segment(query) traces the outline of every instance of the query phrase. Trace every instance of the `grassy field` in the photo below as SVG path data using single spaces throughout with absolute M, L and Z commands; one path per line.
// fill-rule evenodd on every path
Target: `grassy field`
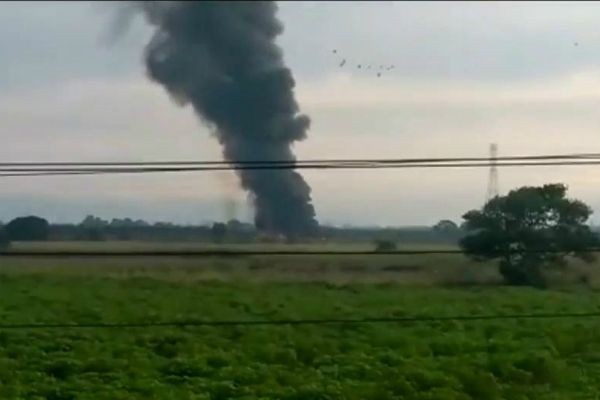
M 47 272 L 66 275 L 84 275 L 96 271 L 115 277 L 154 276 L 169 280 L 230 280 L 288 282 L 311 281 L 337 283 L 375 283 L 394 282 L 412 285 L 437 284 L 498 282 L 499 278 L 493 265 L 483 266 L 473 262 L 460 255 L 423 255 L 419 256 L 371 255 L 333 256 L 322 255 L 280 256 L 194 257 L 186 256 L 162 257 L 69 257 L 1 258 L 0 271 L 16 273 Z M 209 244 L 176 243 L 124 242 L 32 242 L 12 244 L 14 251 L 150 251 L 186 251 L 219 249 L 244 250 L 289 250 L 350 251 L 373 250 L 373 243 L 341 244 L 337 243 L 305 245 L 271 244 L 266 245 L 248 244 L 231 244 L 220 246 Z M 433 248 L 429 244 L 406 244 L 400 248 L 415 249 Z M 446 249 L 450 246 L 433 246 L 437 249 Z
M 211 399 L 285 399 L 289 400 L 438 399 L 597 399 L 600 392 L 600 320 L 592 319 L 453 321 L 406 324 L 391 323 L 351 325 L 94 329 L 66 329 L 0 330 L 0 399 Z M 546 291 L 490 285 L 463 286 L 446 282 L 446 287 L 426 280 L 434 268 L 467 271 L 479 267 L 493 275 L 493 266 L 477 266 L 457 260 L 427 258 L 402 260 L 384 259 L 303 259 L 290 258 L 217 260 L 213 259 L 41 259 L 3 259 L 0 268 L 0 323 L 109 323 L 199 319 L 204 320 L 247 320 L 471 315 L 505 313 L 600 312 L 600 292 L 592 288 L 574 287 Z M 419 265 L 419 270 L 383 270 L 389 265 Z M 362 265 L 367 271 L 348 270 L 347 265 Z M 305 267 L 310 273 L 299 273 Z
M 326 282 L 338 284 L 359 283 L 393 283 L 414 286 L 463 286 L 502 283 L 495 263 L 476 263 L 462 255 L 431 255 L 301 255 L 206 257 L 183 256 L 163 257 L 42 257 L 27 258 L 19 257 L 3 257 L 0 261 L 0 271 L 15 273 L 49 272 L 62 275 L 84 275 L 100 271 L 104 276 L 120 277 L 151 276 L 173 281 L 186 280 L 200 281 L 205 280 L 265 282 Z M 218 246 L 210 244 L 133 242 L 31 242 L 27 243 L 13 243 L 12 248 L 16 251 L 91 251 L 99 252 L 124 251 L 186 251 L 219 249 L 260 251 L 267 250 L 369 251 L 374 249 L 373 243 L 334 243 L 305 245 L 271 244 L 230 244 Z M 553 271 L 549 280 L 556 286 L 567 286 L 585 281 L 588 286 L 600 287 L 600 261 L 590 265 L 574 260 L 565 271 Z M 453 246 L 412 243 L 402 244 L 398 249 L 457 249 Z

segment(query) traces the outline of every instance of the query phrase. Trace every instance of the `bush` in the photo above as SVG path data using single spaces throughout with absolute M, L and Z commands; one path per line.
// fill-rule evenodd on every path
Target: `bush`
M 396 243 L 392 241 L 388 240 L 376 240 L 375 243 L 375 251 L 379 252 L 392 251 L 396 250 L 397 248 Z
M 535 263 L 529 263 L 525 262 L 513 263 L 505 260 L 501 260 L 499 268 L 499 272 L 507 283 L 516 286 L 531 286 L 539 288 L 543 288 L 546 287 L 546 280 L 541 270 L 541 266 Z
M 75 374 L 79 369 L 79 364 L 77 361 L 69 359 L 61 359 L 52 361 L 46 365 L 45 371 L 47 375 L 51 376 L 59 380 L 64 380 Z

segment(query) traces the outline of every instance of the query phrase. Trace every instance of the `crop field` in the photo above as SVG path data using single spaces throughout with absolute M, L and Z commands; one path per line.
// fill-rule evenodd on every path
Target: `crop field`
M 600 318 L 557 319 L 507 319 L 503 320 L 307 325 L 209 326 L 133 328 L 66 328 L 0 329 L 0 399 L 224 399 L 375 399 L 596 399 L 600 390 Z M 460 272 L 460 261 L 425 258 L 407 261 L 373 260 L 373 275 L 340 269 L 340 265 L 370 265 L 368 259 L 338 260 L 293 260 L 293 269 L 280 275 L 267 259 L 203 260 L 170 258 L 166 260 L 134 259 L 56 259 L 3 259 L 0 268 L 0 324 L 97 324 L 184 321 L 262 320 L 477 315 L 600 311 L 600 292 L 589 286 L 547 290 L 503 287 L 499 285 L 422 284 L 416 279 L 404 280 L 405 270 L 382 271 L 386 265 L 418 265 L 428 271 L 435 263 Z M 276 259 L 273 265 L 285 268 L 293 259 Z M 300 261 L 315 275 L 299 274 Z M 381 281 L 361 278 L 382 273 Z M 218 264 L 207 272 L 209 262 L 222 264 L 218 275 Z M 246 279 L 254 272 L 264 279 Z M 251 270 L 252 263 L 266 265 Z M 329 263 L 321 269 L 314 264 Z

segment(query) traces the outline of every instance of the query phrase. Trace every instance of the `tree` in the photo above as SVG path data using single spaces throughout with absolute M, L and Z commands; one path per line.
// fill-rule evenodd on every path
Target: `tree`
M 450 220 L 445 219 L 440 221 L 435 225 L 433 227 L 433 231 L 437 236 L 442 238 L 456 240 L 462 236 L 462 231 L 457 224 Z
M 49 223 L 45 219 L 35 216 L 29 216 L 23 217 L 16 218 L 9 222 L 5 227 L 9 240 L 14 241 L 36 241 L 45 240 L 48 238 L 49 230 Z
M 565 266 L 566 256 L 573 256 L 590 263 L 594 258 L 593 254 L 585 250 L 598 245 L 598 238 L 585 223 L 592 212 L 589 206 L 580 201 L 566 198 L 567 187 L 562 184 L 549 184 L 539 187 L 524 187 L 511 191 L 505 196 L 498 196 L 489 201 L 481 210 L 470 210 L 463 217 L 467 234 L 459 243 L 468 256 L 478 261 L 498 259 L 500 272 L 507 284 L 543 287 L 545 283 L 543 269 L 553 266 Z
M 6 231 L 3 227 L 0 227 L 0 249 L 5 249 L 10 246 L 10 241 L 8 235 Z
M 84 228 L 100 228 L 108 226 L 108 221 L 102 220 L 101 218 L 93 216 L 94 215 L 87 215 L 84 219 L 79 225 Z
M 104 240 L 104 230 L 108 225 L 108 221 L 102 219 L 98 217 L 91 215 L 87 215 L 84 219 L 79 225 L 79 238 L 87 240 L 96 241 Z
M 453 221 L 449 220 L 442 220 L 437 223 L 437 224 L 433 226 L 433 230 L 439 233 L 446 234 L 452 234 L 456 233 L 459 229 L 459 227 Z
M 226 235 L 227 231 L 227 226 L 223 223 L 214 223 L 211 228 L 211 234 L 213 242 L 217 243 L 221 243 L 224 239 Z

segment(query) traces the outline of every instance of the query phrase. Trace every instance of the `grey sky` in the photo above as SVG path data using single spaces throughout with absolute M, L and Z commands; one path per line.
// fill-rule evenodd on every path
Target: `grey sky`
M 281 15 L 286 21 L 287 36 L 282 41 L 289 60 L 301 72 L 311 72 L 315 74 L 328 68 L 329 49 L 339 47 L 352 61 L 394 63 L 397 67 L 397 74 L 407 78 L 440 79 L 483 79 L 500 81 L 522 79 L 539 79 L 597 65 L 600 60 L 600 34 L 597 30 L 599 3 L 551 2 L 546 3 L 508 2 L 408 2 L 404 3 L 384 2 L 379 3 L 365 2 L 329 3 L 307 2 L 298 4 L 281 3 Z M 574 42 L 582 43 L 577 52 L 572 51 Z M 307 62 L 306 50 L 313 54 L 313 61 Z
M 501 154 L 596 152 L 600 144 L 600 3 L 392 2 L 290 2 L 279 4 L 286 31 L 279 41 L 297 80 L 297 95 L 303 109 L 313 119 L 308 139 L 296 146 L 299 158 L 462 156 L 485 156 L 490 142 L 498 143 Z M 110 36 L 114 21 L 114 5 L 104 3 L 2 2 L 0 8 L 0 131 L 4 140 L 0 155 L 4 161 L 220 159 L 219 146 L 188 108 L 178 108 L 161 88 L 145 79 L 141 56 L 150 31 L 139 18 L 133 21 L 128 31 L 115 41 Z M 224 199 L 237 198 L 240 218 L 248 219 L 244 198 L 231 174 L 189 174 L 178 175 L 32 178 L 5 178 L 0 201 L 0 220 L 31 212 L 62 221 L 79 221 L 86 213 L 194 223 L 223 218 Z M 316 208 L 322 222 L 393 225 L 430 224 L 443 217 L 457 220 L 465 210 L 481 205 L 485 192 L 487 170 L 444 170 L 303 172 L 313 189 Z M 560 181 L 569 184 L 572 192 L 600 210 L 600 179 L 594 169 L 572 168 L 500 169 L 501 190 L 521 185 Z M 397 68 L 378 79 L 372 73 L 355 68 L 357 64 L 394 64 Z M 341 57 L 349 59 L 346 68 L 337 67 Z

